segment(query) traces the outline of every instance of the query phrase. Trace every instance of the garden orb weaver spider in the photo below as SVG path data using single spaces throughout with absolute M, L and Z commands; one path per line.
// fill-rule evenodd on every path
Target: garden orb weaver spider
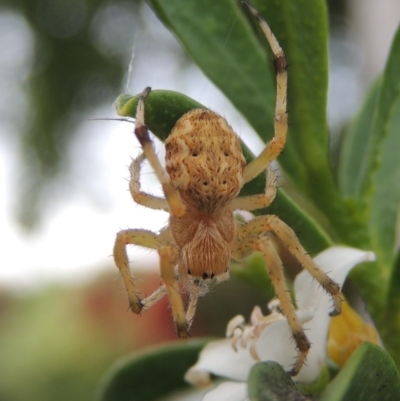
M 230 259 L 242 261 L 255 251 L 260 251 L 264 257 L 270 277 L 283 312 L 287 319 L 299 352 L 291 373 L 297 374 L 305 361 L 310 345 L 298 319 L 285 281 L 282 262 L 267 232 L 272 232 L 305 269 L 310 273 L 333 298 L 334 308 L 330 315 L 335 315 L 341 312 L 340 287 L 319 269 L 301 245 L 292 229 L 275 215 L 260 215 L 243 224 L 236 221 L 232 212 L 239 209 L 250 211 L 267 207 L 273 202 L 276 193 L 275 180 L 270 164 L 278 157 L 285 145 L 288 126 L 287 101 L 287 65 L 285 55 L 277 40 L 267 24 L 253 7 L 245 3 L 258 22 L 273 52 L 276 75 L 276 101 L 274 123 L 274 135 L 259 156 L 246 165 L 238 136 L 221 116 L 211 110 L 197 109 L 188 112 L 179 119 L 165 142 L 166 154 L 166 169 L 163 168 L 156 154 L 145 123 L 145 100 L 151 89 L 147 87 L 140 96 L 136 112 L 135 133 L 144 152 L 130 164 L 130 192 L 135 202 L 149 208 L 165 210 L 170 213 L 169 224 L 158 234 L 147 230 L 137 229 L 122 230 L 117 235 L 114 247 L 114 259 L 122 277 L 128 296 L 131 310 L 137 314 L 153 305 L 163 297 L 168 296 L 178 337 L 187 337 L 194 317 L 198 299 L 207 292 L 210 282 L 214 279 L 220 281 L 228 278 Z M 128 244 L 138 245 L 157 250 L 159 255 L 161 276 L 163 283 L 159 289 L 145 299 L 141 298 L 130 271 L 126 248 Z M 153 196 L 141 191 L 140 184 L 140 169 L 144 158 L 148 160 L 162 185 L 165 198 Z M 267 170 L 266 186 L 263 194 L 238 197 L 242 186 Z M 188 294 L 188 304 L 185 309 L 179 282 Z

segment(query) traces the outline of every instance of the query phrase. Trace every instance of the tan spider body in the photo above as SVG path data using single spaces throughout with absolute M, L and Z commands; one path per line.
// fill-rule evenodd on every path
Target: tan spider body
M 122 276 L 133 312 L 138 313 L 150 307 L 165 295 L 169 297 L 173 317 L 179 337 L 187 337 L 193 320 L 198 298 L 206 293 L 210 282 L 215 278 L 220 281 L 229 278 L 230 259 L 243 260 L 256 250 L 263 254 L 272 283 L 299 350 L 299 355 L 291 374 L 297 374 L 305 360 L 310 345 L 295 312 L 284 277 L 282 262 L 268 234 L 272 232 L 281 242 L 332 296 L 334 301 L 334 315 L 340 312 L 340 287 L 318 268 L 299 242 L 294 232 L 275 215 L 261 215 L 242 225 L 235 220 L 233 211 L 239 209 L 250 211 L 266 207 L 273 201 L 276 192 L 274 175 L 269 167 L 285 146 L 287 127 L 286 95 L 287 89 L 287 77 L 285 56 L 279 44 L 266 23 L 253 8 L 248 5 L 249 9 L 258 20 L 273 52 L 277 81 L 277 96 L 275 114 L 275 135 L 258 157 L 246 166 L 238 136 L 221 116 L 209 110 L 199 109 L 190 111 L 179 119 L 166 141 L 166 170 L 162 167 L 156 155 L 145 124 L 145 99 L 150 90 L 146 89 L 142 94 L 137 108 L 135 133 L 143 149 L 143 154 L 133 161 L 130 168 L 131 175 L 130 190 L 135 202 L 153 209 L 161 209 L 170 212 L 169 225 L 158 234 L 146 230 L 130 229 L 118 232 L 114 248 L 114 258 Z M 140 298 L 138 290 L 130 271 L 126 250 L 128 244 L 139 245 L 158 250 L 163 284 L 155 293 L 144 299 Z M 140 165 L 146 157 L 162 184 L 165 198 L 156 197 L 142 192 L 140 188 Z M 264 194 L 243 197 L 237 197 L 244 184 L 266 170 L 268 176 Z M 178 281 L 189 296 L 188 306 L 184 306 Z
M 245 167 L 245 160 L 243 156 L 239 139 L 224 119 L 212 111 L 198 109 L 185 114 L 176 124 L 165 143 L 166 151 L 166 170 L 174 186 L 179 189 L 182 200 L 187 208 L 183 216 L 170 216 L 170 223 L 171 236 L 180 252 L 179 264 L 193 277 L 206 279 L 215 277 L 226 276 L 231 258 L 231 247 L 235 237 L 236 225 L 230 204 L 237 196 L 243 185 L 243 175 Z

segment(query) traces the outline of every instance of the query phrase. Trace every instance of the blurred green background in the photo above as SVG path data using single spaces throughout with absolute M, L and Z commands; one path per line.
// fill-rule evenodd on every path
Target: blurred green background
M 172 36 L 161 26 L 144 1 L 92 0 L 0 0 L 0 181 L 2 197 L 0 233 L 2 240 L 0 263 L 0 400 L 8 401 L 65 399 L 84 400 L 93 398 L 95 387 L 106 370 L 115 359 L 141 347 L 175 339 L 168 305 L 164 301 L 141 316 L 134 316 L 128 311 L 124 290 L 110 258 L 115 232 L 126 227 L 159 229 L 166 221 L 166 215 L 147 215 L 130 200 L 127 190 L 127 163 L 139 151 L 129 124 L 87 120 L 99 117 L 115 117 L 112 103 L 121 92 L 138 93 L 146 86 L 180 91 L 223 113 L 243 137 L 249 133 L 249 146 L 257 152 L 261 145 L 250 129 L 220 92 L 204 78 Z M 329 115 L 334 146 L 340 139 L 341 129 L 356 111 L 369 84 L 381 70 L 398 18 L 392 21 L 390 15 L 400 15 L 398 2 L 333 1 L 329 3 L 331 30 L 331 84 L 329 98 Z M 267 294 L 257 293 L 244 283 L 232 278 L 202 300 L 192 335 L 223 335 L 226 321 L 238 313 L 248 314 L 255 304 L 266 305 Z M 149 293 L 159 285 L 155 258 L 149 260 L 146 252 L 133 253 L 133 261 L 150 271 L 139 273 L 143 293 Z M 154 176 L 148 170 L 143 178 L 153 194 Z

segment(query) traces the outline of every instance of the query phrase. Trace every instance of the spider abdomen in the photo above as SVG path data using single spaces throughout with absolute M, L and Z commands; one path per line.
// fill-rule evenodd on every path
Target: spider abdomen
M 182 198 L 188 205 L 204 213 L 213 213 L 226 205 L 237 196 L 243 185 L 243 176 L 245 161 L 238 136 L 221 116 L 209 110 L 197 109 L 189 112 L 179 119 L 165 143 L 166 149 L 166 169 L 175 187 L 179 188 Z

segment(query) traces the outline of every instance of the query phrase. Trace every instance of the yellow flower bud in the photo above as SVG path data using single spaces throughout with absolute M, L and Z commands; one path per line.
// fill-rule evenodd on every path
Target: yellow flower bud
M 347 302 L 342 302 L 342 313 L 339 315 L 332 318 L 331 321 L 328 336 L 327 350 L 329 355 L 335 363 L 342 367 L 360 343 L 368 341 L 377 345 L 379 341 L 378 333 L 373 325 L 366 323 L 361 317 Z

